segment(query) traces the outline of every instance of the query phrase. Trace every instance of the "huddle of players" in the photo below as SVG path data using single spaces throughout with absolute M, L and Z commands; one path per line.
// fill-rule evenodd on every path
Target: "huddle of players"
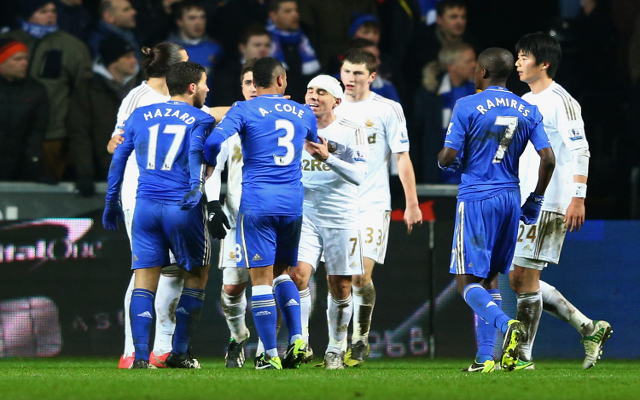
M 505 371 L 534 369 L 532 349 L 542 310 L 568 322 L 581 333 L 585 351 L 583 370 L 593 367 L 602 353 L 602 347 L 613 331 L 608 322 L 589 319 L 567 301 L 557 289 L 540 280 L 541 271 L 550 263 L 557 264 L 567 230 L 580 229 L 585 219 L 584 204 L 590 154 L 578 103 L 553 79 L 561 58 L 561 48 L 554 38 L 544 33 L 524 35 L 517 44 L 518 59 L 515 64 L 521 80 L 527 83 L 532 90 L 521 99 L 504 88 L 515 61 L 509 51 L 497 48 L 486 49 L 478 58 L 475 78 L 476 88 L 482 91 L 457 102 L 445 139 L 444 147 L 438 156 L 440 168 L 447 170 L 462 168 L 462 181 L 459 190 L 450 272 L 455 274 L 459 292 L 478 316 L 477 329 L 478 352 L 472 365 L 462 371 L 472 372 L 492 372 L 497 368 L 492 355 L 497 328 L 504 334 L 500 367 Z M 517 294 L 517 319 L 510 318 L 500 308 L 501 298 L 497 286 L 498 273 L 509 273 L 511 287 Z M 527 198 L 520 208 L 520 198 Z
M 307 151 L 302 161 L 304 187 L 304 217 L 301 221 L 302 236 L 300 242 L 300 254 L 287 263 L 273 282 L 277 300 L 284 299 L 278 303 L 289 328 L 291 341 L 284 360 L 289 359 L 288 367 L 296 367 L 308 357 L 307 341 L 309 332 L 304 329 L 308 321 L 308 305 L 305 313 L 305 301 L 310 302 L 307 285 L 311 271 L 315 269 L 324 251 L 329 282 L 328 316 L 330 327 L 330 342 L 325 355 L 325 367 L 333 369 L 360 365 L 368 353 L 367 336 L 375 295 L 370 277 L 375 261 L 383 262 L 389 218 L 389 203 L 384 201 L 388 196 L 388 164 L 391 151 L 395 154 L 401 171 L 402 160 L 397 154 L 408 156 L 408 142 L 405 130 L 389 125 L 389 120 L 398 122 L 404 127 L 402 112 L 398 104 L 368 92 L 368 85 L 375 76 L 369 68 L 365 55 L 356 53 L 353 60 L 346 59 L 341 73 L 348 95 L 343 94 L 338 82 L 327 76 L 319 76 L 310 82 L 306 102 L 314 112 L 323 137 L 317 142 L 307 141 L 305 147 Z M 459 202 L 451 270 L 457 274 L 460 290 L 468 303 L 475 309 L 474 305 L 496 304 L 499 295 L 494 288 L 498 272 L 506 273 L 514 256 L 509 239 L 502 248 L 494 247 L 492 256 L 486 257 L 486 251 L 478 251 L 477 243 L 468 242 L 468 238 L 473 237 L 473 229 L 483 229 L 481 214 L 486 216 L 486 205 L 475 202 L 490 199 L 495 202 L 496 193 L 507 192 L 505 203 L 510 211 L 506 231 L 488 229 L 480 234 L 485 235 L 488 242 L 494 241 L 502 235 L 515 238 L 514 221 L 518 221 L 519 213 L 514 213 L 513 203 L 520 200 L 516 195 L 517 183 L 517 160 L 524 149 L 527 137 L 536 138 L 536 148 L 544 155 L 543 162 L 545 168 L 541 168 L 541 182 L 522 208 L 523 219 L 528 223 L 535 223 L 545 191 L 553 170 L 553 151 L 549 157 L 548 139 L 541 132 L 541 118 L 536 110 L 504 89 L 504 82 L 511 68 L 506 52 L 499 53 L 496 49 L 489 49 L 479 59 L 480 82 L 503 85 L 492 87 L 479 85 L 483 89 L 488 89 L 488 96 L 495 95 L 489 91 L 497 91 L 502 96 L 507 94 L 506 109 L 513 108 L 512 113 L 501 113 L 489 124 L 506 128 L 497 150 L 491 151 L 491 164 L 505 165 L 498 174 L 473 160 L 472 153 L 486 154 L 486 142 L 495 142 L 472 140 L 465 145 L 465 134 L 473 134 L 474 126 L 457 126 L 455 113 L 447 137 L 455 131 L 459 143 L 453 144 L 447 139 L 441 159 L 442 168 L 446 168 L 451 164 L 455 166 L 457 152 L 463 149 L 467 153 L 464 162 L 465 174 L 475 174 L 476 181 L 471 185 L 463 180 Z M 518 292 L 518 319 L 524 314 L 534 317 L 526 321 L 526 326 L 515 320 L 511 320 L 500 312 L 494 313 L 478 312 L 485 322 L 478 325 L 479 349 L 476 361 L 466 370 L 488 372 L 494 369 L 492 351 L 496 327 L 506 333 L 503 348 L 502 364 L 505 370 L 534 368 L 531 359 L 531 347 L 537 326 L 541 310 L 541 290 L 537 289 L 532 292 Z M 224 272 L 222 303 L 232 335 L 227 354 L 227 367 L 241 367 L 244 362 L 243 345 L 248 337 L 248 330 L 244 322 L 246 303 L 244 291 L 248 279 L 245 268 L 236 268 L 228 262 L 238 262 L 250 268 L 250 257 L 255 267 L 262 268 L 263 257 L 258 253 L 248 252 L 239 242 L 234 249 L 232 240 L 225 240 L 221 246 L 220 265 Z M 545 309 L 562 318 L 580 326 L 587 355 L 583 367 L 588 368 L 594 365 L 601 352 L 602 345 L 611 333 L 611 328 L 605 321 L 590 321 L 567 302 L 556 289 L 540 281 L 539 288 L 546 288 Z M 575 198 L 584 199 L 588 161 L 588 149 L 577 104 L 563 89 L 554 87 L 554 92 L 563 101 L 568 118 L 574 122 L 569 130 L 571 142 L 582 141 L 570 149 L 582 151 L 581 155 L 587 157 L 585 161 L 573 163 L 581 165 L 584 178 L 584 182 L 577 182 Z M 546 223 L 557 228 L 551 229 L 541 226 L 538 231 L 548 233 L 538 235 L 540 244 L 529 248 L 536 248 L 535 256 L 541 259 L 555 256 L 556 264 L 564 235 L 563 224 L 557 222 L 558 218 L 562 219 L 563 208 L 556 205 L 556 213 L 561 216 L 545 218 Z M 216 172 L 227 158 L 230 170 L 230 181 L 235 167 L 235 176 L 239 178 L 239 172 L 242 168 L 242 161 L 239 138 L 235 132 L 246 127 L 238 125 L 227 134 L 232 137 L 224 143 L 227 150 L 217 159 Z M 401 173 L 401 179 L 405 187 L 408 207 L 405 218 L 410 231 L 412 225 L 420 221 L 414 180 Z M 275 347 L 275 336 L 273 336 L 264 355 L 257 357 L 256 368 L 282 368 Z M 355 312 L 364 312 L 364 317 L 354 318 L 354 331 L 352 347 L 347 354 L 343 356 L 346 345 L 346 332 L 356 295 L 360 295 L 361 303 L 356 303 Z M 217 230 L 223 237 L 225 232 L 221 225 L 230 226 L 218 202 L 214 199 L 210 204 L 209 220 L 217 222 Z M 540 57 L 536 53 L 540 47 L 530 43 L 518 51 L 522 54 L 518 62 L 527 57 L 533 59 L 533 65 L 543 65 L 542 70 L 548 69 L 551 63 Z M 259 319 L 255 309 L 266 308 L 261 312 L 271 316 L 276 309 L 272 294 L 261 291 L 269 299 L 253 301 L 255 319 Z M 291 141 L 286 124 L 279 126 L 287 132 L 283 143 L 278 139 L 278 145 L 287 149 L 285 156 L 272 156 L 278 165 L 286 165 L 294 160 L 289 158 Z M 389 145 L 371 148 L 372 153 L 378 149 L 380 163 L 384 168 L 371 169 L 371 160 L 367 168 L 368 144 L 374 144 L 381 139 Z M 240 185 L 236 185 L 237 190 L 228 197 L 225 208 L 234 223 L 238 213 L 237 202 L 234 210 L 234 194 L 238 193 L 235 200 L 239 200 Z M 183 204 L 197 204 L 202 194 L 202 181 L 192 177 L 192 198 Z M 536 273 L 528 274 L 525 268 L 534 269 L 517 257 L 512 268 L 525 270 L 520 279 L 529 282 L 536 279 Z M 488 100 L 484 109 L 481 104 L 475 108 L 483 117 L 485 113 L 491 116 L 491 108 L 502 111 L 504 96 L 497 105 Z M 357 117 L 355 123 L 336 116 L 332 110 L 344 100 L 355 107 L 340 107 L 349 118 Z M 579 228 L 584 220 L 584 206 L 581 211 L 566 214 L 574 227 Z M 193 291 L 201 289 L 186 286 L 178 306 L 179 311 L 185 295 L 202 299 L 205 293 Z M 300 291 L 298 296 L 291 296 L 291 289 L 282 291 L 284 295 L 278 296 L 278 286 L 291 286 L 290 273 Z M 185 367 L 200 366 L 184 350 L 178 358 Z M 546 236 L 548 242 L 554 241 L 557 249 L 553 256 L 541 254 L 550 244 L 541 244 Z M 219 172 L 217 172 L 218 179 L 209 180 L 217 183 L 212 191 L 207 191 L 208 198 L 213 199 L 219 197 Z M 382 132 L 375 132 L 366 139 L 362 128 L 357 122 L 369 128 L 382 127 Z M 368 206 L 362 202 L 358 214 L 358 192 L 361 199 L 378 200 L 382 198 L 382 203 Z M 531 312 L 531 300 L 521 307 L 530 297 L 539 298 L 537 311 Z M 253 88 L 248 77 L 250 67 L 243 71 L 242 84 Z M 362 194 L 368 191 L 362 186 L 367 180 L 371 183 L 369 189 L 375 193 L 367 197 Z M 388 112 L 374 113 L 371 109 L 377 103 Z M 302 312 L 302 327 L 298 326 L 293 316 Z M 533 43 L 547 39 L 541 36 L 529 35 Z M 516 109 L 526 121 L 518 121 L 518 116 L 511 115 Z M 536 236 L 530 227 L 527 239 L 535 240 Z M 151 292 L 135 292 L 137 296 L 146 295 L 153 300 Z M 559 47 L 556 42 L 558 57 L 552 70 L 547 72 L 555 71 L 559 57 Z M 380 173 L 384 174 L 383 179 L 368 179 Z M 466 113 L 460 103 L 456 114 Z M 296 265 L 297 260 L 297 267 L 285 274 L 286 267 Z M 247 99 L 256 96 L 249 91 L 244 93 Z M 295 106 L 289 106 L 288 112 L 296 114 Z M 244 232 L 238 232 L 238 238 L 245 241 Z M 456 151 L 452 160 L 447 148 Z M 475 261 L 465 266 L 465 257 Z M 513 287 L 518 287 L 517 278 L 512 278 Z M 370 266 L 362 259 L 362 246 L 364 246 L 364 256 Z M 482 281 L 490 293 L 477 283 Z M 284 74 L 283 92 L 286 87 L 286 74 Z M 262 115 L 270 113 L 258 107 Z M 369 116 L 379 116 L 379 120 L 371 120 Z M 534 259 L 531 251 L 525 259 Z M 477 184 L 479 178 L 484 181 L 483 186 Z M 465 230 L 472 231 L 472 235 L 464 235 Z M 475 134 L 489 131 L 476 129 Z M 565 182 L 557 184 L 561 191 Z M 351 292 L 351 283 L 355 284 L 352 297 Z M 359 111 L 368 108 L 368 112 L 357 112 L 359 103 Z M 382 197 L 376 196 L 375 190 L 382 193 Z M 523 288 L 532 287 L 525 284 L 519 283 Z M 272 335 L 260 333 L 261 338 Z M 517 138 L 512 147 L 514 132 Z M 520 343 L 526 337 L 525 347 Z M 165 358 L 161 366 L 168 365 Z M 367 249 L 366 244 L 376 244 Z M 174 346 L 179 329 L 174 336 Z M 554 73 L 548 73 L 549 81 Z M 255 297 L 256 284 L 253 280 Z M 360 221 L 366 221 L 366 228 Z M 364 322 L 360 327 L 356 322 Z M 457 115 L 458 122 L 463 120 Z M 361 243 L 363 234 L 366 239 Z M 243 220 L 246 215 L 240 213 Z M 522 129 L 517 129 L 519 122 Z M 478 142 L 485 145 L 478 147 Z M 526 265 L 521 267 L 516 262 Z M 519 277 L 515 272 L 512 277 Z M 373 239 L 377 233 L 378 240 Z M 361 285 L 356 286 L 358 279 Z M 413 178 L 412 167 L 410 177 Z M 576 314 L 583 318 L 575 318 Z M 577 105 L 578 113 L 574 112 Z M 523 224 L 521 229 L 527 229 Z M 357 279 L 351 279 L 356 274 Z M 540 271 L 543 267 L 534 270 Z

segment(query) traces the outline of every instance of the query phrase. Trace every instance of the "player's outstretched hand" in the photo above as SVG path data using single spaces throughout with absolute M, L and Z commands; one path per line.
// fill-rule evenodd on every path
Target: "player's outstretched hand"
M 441 170 L 445 171 L 452 172 L 456 171 L 460 166 L 460 160 L 457 156 L 454 161 L 450 166 L 446 167 L 442 166 L 438 160 L 438 166 Z
M 307 152 L 313 157 L 317 160 L 322 161 L 326 161 L 330 153 L 328 148 L 328 144 L 326 139 L 320 136 L 317 136 L 321 143 L 317 143 L 307 140 L 305 143 L 304 147 Z
M 414 226 L 419 226 L 422 224 L 423 220 L 422 212 L 418 205 L 413 206 L 407 206 L 404 213 L 404 221 L 407 227 L 407 234 L 411 234 Z
M 124 136 L 119 134 L 115 134 L 110 140 L 107 146 L 107 149 L 109 154 L 113 154 L 118 146 L 124 142 Z
M 109 230 L 116 231 L 118 230 L 118 221 L 124 221 L 124 216 L 122 208 L 118 202 L 112 203 L 106 202 L 103 215 L 103 224 L 104 228 Z
M 208 229 L 212 237 L 219 240 L 224 239 L 230 226 L 228 219 L 221 206 L 219 201 L 211 201 L 207 203 L 207 219 Z
M 522 205 L 521 212 L 520 220 L 529 225 L 536 223 L 543 203 L 544 197 L 533 193 L 531 193 L 524 204 Z
M 201 191 L 197 189 L 193 189 L 184 196 L 183 199 L 178 202 L 178 204 L 181 208 L 181 210 L 189 210 L 193 208 L 199 204 L 201 200 L 203 195 Z
M 573 232 L 574 230 L 579 231 L 585 220 L 585 210 L 584 199 L 580 198 L 574 198 L 567 209 L 564 221 L 566 225 L 567 230 Z

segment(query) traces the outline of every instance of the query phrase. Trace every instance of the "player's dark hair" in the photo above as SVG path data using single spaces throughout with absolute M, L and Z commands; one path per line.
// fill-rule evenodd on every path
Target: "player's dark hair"
M 515 48 L 518 54 L 521 52 L 525 54 L 533 56 L 535 59 L 535 65 L 540 65 L 548 61 L 549 65 L 547 71 L 547 75 L 552 79 L 554 78 L 560 63 L 562 56 L 562 51 L 559 42 L 552 36 L 543 32 L 538 32 L 525 35 L 518 41 Z
M 240 44 L 246 45 L 251 37 L 258 36 L 266 36 L 270 37 L 270 33 L 263 25 L 259 24 L 253 24 L 246 28 L 242 35 L 240 39 Z
M 378 67 L 376 57 L 370 52 L 360 48 L 356 48 L 348 51 L 345 55 L 343 62 L 349 62 L 353 64 L 364 64 L 367 70 L 371 73 L 377 72 Z
M 192 9 L 198 9 L 206 12 L 205 8 L 201 2 L 196 0 L 183 0 L 172 4 L 172 13 L 175 20 L 181 20 L 186 12 Z
M 266 88 L 270 87 L 276 77 L 275 71 L 276 73 L 279 67 L 284 70 L 282 63 L 278 60 L 274 58 L 270 57 L 264 57 L 255 61 L 253 68 L 254 85 L 258 88 Z
M 156 45 L 152 48 L 146 47 L 142 47 L 142 59 L 141 63 L 144 73 L 150 78 L 165 77 L 172 66 L 182 61 L 180 51 L 185 49 L 182 46 L 174 43 L 164 42 Z
M 206 72 L 205 68 L 199 64 L 194 62 L 187 61 L 178 63 L 172 66 L 166 76 L 166 83 L 171 96 L 180 95 L 186 93 L 189 87 L 192 83 L 198 84 L 202 78 L 202 74 Z
M 296 2 L 297 4 L 297 0 L 270 0 L 269 2 L 268 11 L 271 12 L 278 12 L 282 3 L 291 2 Z
M 257 58 L 253 58 L 246 61 L 242 66 L 240 73 L 240 81 L 242 85 L 244 79 L 244 75 L 248 72 L 253 72 L 254 65 L 257 60 Z
M 480 54 L 477 61 L 481 68 L 489 71 L 489 77 L 493 82 L 506 80 L 513 70 L 514 58 L 510 51 L 502 48 L 493 47 L 485 50 Z
M 436 8 L 437 16 L 438 16 L 442 17 L 446 11 L 447 9 L 456 8 L 467 8 L 466 2 L 465 2 L 461 0 L 442 0 L 437 3 Z

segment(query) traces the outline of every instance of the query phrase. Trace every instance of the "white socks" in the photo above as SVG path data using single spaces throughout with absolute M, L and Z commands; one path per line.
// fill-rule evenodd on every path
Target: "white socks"
M 532 361 L 532 349 L 542 312 L 543 304 L 541 291 L 540 289 L 534 292 L 517 294 L 517 308 L 516 319 L 523 323 L 527 330 L 527 334 L 525 337 L 525 341 L 522 341 L 520 345 L 520 357 L 525 361 Z
M 376 294 L 373 282 L 372 282 L 360 288 L 353 286 L 353 327 L 352 344 L 354 344 L 361 340 L 368 342 L 368 338 L 371 322 L 373 309 L 375 305 Z
M 331 352 L 339 354 L 342 352 L 342 348 L 346 345 L 346 340 L 348 327 L 353 311 L 353 302 L 351 294 L 347 299 L 341 300 L 337 300 L 329 296 L 328 316 L 329 318 L 329 343 L 326 351 L 327 353 Z
M 311 302 L 310 291 L 308 287 L 306 289 L 299 291 L 300 299 L 301 324 L 303 340 L 308 344 L 309 340 L 309 321 L 311 309 Z
M 172 350 L 172 340 L 176 325 L 175 318 L 175 310 L 179 301 L 184 284 L 184 279 L 181 274 L 177 276 L 173 275 L 169 276 L 161 275 L 159 281 L 154 304 L 156 316 L 156 328 L 153 349 L 154 354 L 159 355 L 166 354 Z
M 231 296 L 225 293 L 223 288 L 221 292 L 221 305 L 232 337 L 236 342 L 240 342 L 247 338 L 248 334 L 248 329 L 245 322 L 245 317 L 247 305 L 246 290 L 245 290 L 240 294 L 236 296 Z
M 574 306 L 554 287 L 543 281 L 540 281 L 540 289 L 542 293 L 544 307 L 544 311 L 563 321 L 567 321 L 583 336 L 587 335 L 592 332 L 594 328 L 593 321 L 583 314 Z

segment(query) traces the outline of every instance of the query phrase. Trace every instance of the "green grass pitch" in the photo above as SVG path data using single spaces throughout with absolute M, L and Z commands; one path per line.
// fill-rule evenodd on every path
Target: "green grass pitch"
M 452 399 L 535 399 L 640 399 L 640 360 L 601 360 L 594 369 L 581 371 L 581 360 L 564 361 L 538 360 L 535 371 L 521 371 L 508 373 L 497 371 L 491 374 L 463 373 L 461 369 L 467 366 L 470 360 L 433 360 L 421 359 L 399 360 L 369 360 L 360 368 L 337 371 L 329 371 L 304 365 L 298 370 L 270 371 L 255 371 L 248 365 L 239 370 L 225 369 L 223 359 L 202 359 L 203 370 L 156 370 L 134 371 L 117 369 L 117 356 L 112 359 L 59 358 L 47 359 L 0 359 L 0 399 L 165 399 L 186 400 L 199 399 L 218 400 L 319 399 L 328 400 L 351 399 L 375 399 L 388 400 L 421 399 L 439 400 Z

